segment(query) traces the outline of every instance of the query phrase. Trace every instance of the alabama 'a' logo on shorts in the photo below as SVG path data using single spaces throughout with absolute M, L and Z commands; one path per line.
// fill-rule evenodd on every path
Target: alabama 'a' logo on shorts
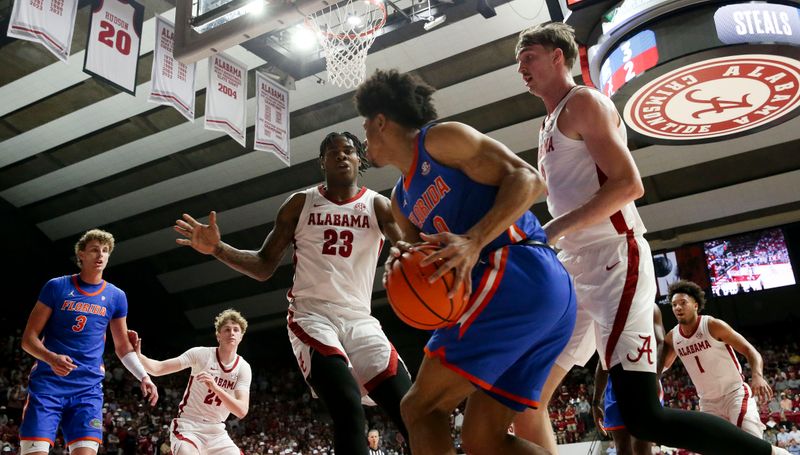
M 646 356 L 646 361 L 652 365 L 653 363 L 652 357 L 653 351 L 651 347 L 651 341 L 652 337 L 649 335 L 646 336 L 638 335 L 643 341 L 642 346 L 637 349 L 638 355 L 632 358 L 630 353 L 626 356 L 628 361 L 635 363 L 639 362 L 642 358 Z
M 647 137 L 675 142 L 686 141 L 720 140 L 729 135 L 739 135 L 749 130 L 766 128 L 788 115 L 800 105 L 800 61 L 777 55 L 751 54 L 708 59 L 675 69 L 651 81 L 635 92 L 624 106 L 624 120 L 630 128 Z

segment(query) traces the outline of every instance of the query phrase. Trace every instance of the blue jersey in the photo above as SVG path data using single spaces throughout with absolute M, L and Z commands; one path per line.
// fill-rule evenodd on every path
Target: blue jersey
M 52 313 L 42 332 L 44 346 L 52 352 L 69 356 L 78 367 L 65 377 L 57 376 L 48 364 L 38 361 L 34 364 L 30 377 L 30 390 L 34 393 L 61 396 L 70 396 L 99 385 L 104 377 L 103 355 L 107 328 L 111 320 L 127 316 L 128 305 L 125 293 L 112 284 L 105 281 L 95 286 L 81 281 L 78 274 L 51 279 L 40 292 L 39 301 L 51 308 Z
M 426 150 L 424 144 L 426 134 L 433 123 L 423 127 L 418 136 L 415 156 L 410 172 L 399 179 L 395 187 L 395 197 L 402 212 L 421 232 L 430 234 L 447 231 L 456 234 L 464 234 L 481 219 L 494 205 L 499 187 L 486 185 L 474 181 L 461 171 L 441 164 L 434 160 Z M 546 236 L 537 218 L 527 210 L 518 220 L 485 247 L 482 253 L 498 249 L 503 246 L 530 239 L 546 243 Z

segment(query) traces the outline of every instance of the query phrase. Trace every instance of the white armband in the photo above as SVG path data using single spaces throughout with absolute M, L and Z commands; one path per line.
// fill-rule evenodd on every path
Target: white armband
M 135 351 L 132 351 L 127 354 L 121 358 L 121 361 L 128 371 L 131 372 L 140 382 L 148 374 L 140 361 Z

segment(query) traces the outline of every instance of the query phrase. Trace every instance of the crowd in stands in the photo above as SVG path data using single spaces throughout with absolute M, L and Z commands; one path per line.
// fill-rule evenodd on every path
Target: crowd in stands
M 332 454 L 332 431 L 330 419 L 320 400 L 313 399 L 295 365 L 287 365 L 281 368 L 268 370 L 255 366 L 249 414 L 241 421 L 232 416 L 227 423 L 231 436 L 246 454 Z M 162 397 L 152 410 L 142 402 L 137 384 L 112 353 L 106 359 L 104 426 L 104 442 L 100 453 L 122 455 L 138 454 L 151 455 L 169 454 L 169 424 L 175 416 L 188 379 L 188 371 L 156 379 Z M 800 346 L 793 340 L 781 343 L 763 341 L 755 343 L 764 358 L 765 374 L 776 393 L 773 400 L 760 404 L 761 417 L 767 426 L 765 438 L 800 455 Z M 18 451 L 18 428 L 26 395 L 27 375 L 32 364 L 32 358 L 20 350 L 19 333 L 0 339 L 0 455 L 16 455 Z M 590 409 L 593 373 L 589 368 L 577 368 L 572 370 L 556 393 L 549 409 L 555 433 L 559 443 L 577 442 L 597 438 Z M 676 364 L 662 377 L 665 405 L 688 410 L 700 409 L 696 392 L 682 366 Z M 380 430 L 383 449 L 387 454 L 405 454 L 403 440 L 387 417 L 379 408 L 367 407 L 368 427 Z M 460 445 L 464 409 L 462 405 L 451 417 L 452 437 Z M 59 438 L 51 454 L 67 454 L 63 440 Z M 683 455 L 689 452 L 658 448 L 653 453 Z

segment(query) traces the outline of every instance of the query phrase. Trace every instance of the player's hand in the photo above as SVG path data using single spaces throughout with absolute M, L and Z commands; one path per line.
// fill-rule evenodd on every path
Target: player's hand
M 391 246 L 389 254 L 385 263 L 384 272 L 382 280 L 385 289 L 389 274 L 392 269 L 393 264 L 397 259 L 401 257 L 404 252 L 411 251 L 414 245 L 404 241 L 399 241 Z
M 48 363 L 56 374 L 59 376 L 66 376 L 77 367 L 70 357 L 66 355 L 55 354 L 52 360 Z
M 764 403 L 770 400 L 773 396 L 773 392 L 770 386 L 762 376 L 758 375 L 753 375 L 750 382 L 750 385 L 754 395 L 755 395 L 760 403 Z
M 471 275 L 472 269 L 479 259 L 480 247 L 475 241 L 464 235 L 458 235 L 446 232 L 428 235 L 421 232 L 421 237 L 425 242 L 442 244 L 442 248 L 430 254 L 420 262 L 422 266 L 442 262 L 438 267 L 435 273 L 429 277 L 429 282 L 433 282 L 448 273 L 452 268 L 455 272 L 455 279 L 452 287 L 448 294 L 450 298 L 454 297 L 460 285 L 465 285 L 465 298 L 469 299 L 472 287 L 471 282 Z
M 207 255 L 213 254 L 220 244 L 221 236 L 216 220 L 216 211 L 211 211 L 209 217 L 209 224 L 202 224 L 187 214 L 183 214 L 181 219 L 177 220 L 173 230 L 185 237 L 176 239 L 176 243 L 186 246 L 190 246 L 199 252 Z
M 141 355 L 141 339 L 136 331 L 132 330 L 128 330 L 127 335 L 128 339 L 137 355 Z
M 142 380 L 140 384 L 140 388 L 143 396 L 149 402 L 150 406 L 154 406 L 159 398 L 158 393 L 157 387 L 152 381 L 149 376 L 145 376 Z
M 594 421 L 598 431 L 603 435 L 607 437 L 607 432 L 603 428 L 604 414 L 604 410 L 600 404 L 592 404 L 592 410 Z
M 195 376 L 195 380 L 205 385 L 210 389 L 213 390 L 215 385 L 214 379 L 207 371 L 202 371 Z

